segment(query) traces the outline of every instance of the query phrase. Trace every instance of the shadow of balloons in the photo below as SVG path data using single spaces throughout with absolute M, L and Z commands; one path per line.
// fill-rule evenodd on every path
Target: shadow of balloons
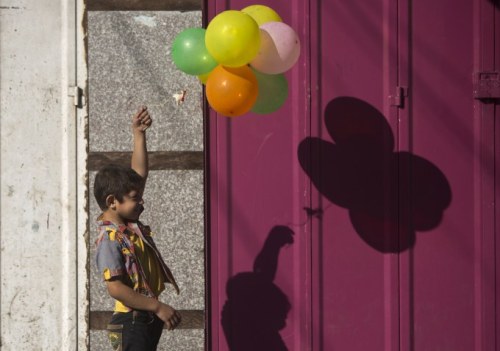
M 275 226 L 270 232 L 262 249 L 255 260 L 252 272 L 242 272 L 229 279 L 226 286 L 227 300 L 223 307 L 221 315 L 221 322 L 230 351 L 286 351 L 287 348 L 282 339 L 279 331 L 285 327 L 287 316 L 291 306 L 287 297 L 273 281 L 277 270 L 279 253 L 282 247 L 293 243 L 293 231 L 285 226 Z
M 298 147 L 298 156 L 301 166 L 321 194 L 333 203 L 347 209 L 353 226 L 361 238 L 373 248 L 381 252 L 401 252 L 415 245 L 417 231 L 426 231 L 438 226 L 445 210 L 451 202 L 451 189 L 445 176 L 438 168 L 426 159 L 407 152 L 394 152 L 395 143 L 392 131 L 384 116 L 375 108 L 362 100 L 351 97 L 341 97 L 331 100 L 325 110 L 325 127 L 335 143 L 317 138 L 305 138 Z
M 500 0 L 489 0 L 495 7 L 500 8 Z

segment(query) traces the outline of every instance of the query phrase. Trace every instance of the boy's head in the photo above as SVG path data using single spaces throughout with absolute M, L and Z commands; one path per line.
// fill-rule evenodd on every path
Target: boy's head
M 142 191 L 143 187 L 143 178 L 132 169 L 130 168 L 117 165 L 109 165 L 100 169 L 95 177 L 94 190 L 94 195 L 99 206 L 102 211 L 106 211 L 111 210 L 116 211 L 118 215 L 124 219 L 134 220 L 138 219 L 143 209 Z

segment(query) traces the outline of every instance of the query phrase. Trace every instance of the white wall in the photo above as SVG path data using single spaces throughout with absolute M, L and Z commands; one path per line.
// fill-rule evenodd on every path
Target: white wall
M 87 304 L 86 291 L 86 217 L 85 204 L 86 174 L 85 170 L 86 144 L 85 138 L 86 108 L 76 110 L 68 93 L 68 87 L 78 84 L 84 89 L 86 75 L 82 33 L 82 0 L 0 0 L 0 144 L 1 148 L 0 169 L 1 200 L 0 207 L 0 304 L 1 320 L 0 329 L 2 350 L 72 350 L 85 348 L 87 331 L 85 316 Z

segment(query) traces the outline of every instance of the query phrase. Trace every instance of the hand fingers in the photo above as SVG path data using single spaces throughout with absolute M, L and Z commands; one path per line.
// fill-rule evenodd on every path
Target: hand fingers
M 151 120 L 150 116 L 146 116 L 146 117 L 140 120 L 141 124 L 150 126 L 152 123 L 152 118 Z
M 152 120 L 150 115 L 145 106 L 143 106 L 134 117 L 134 121 L 136 121 L 140 123 L 142 127 L 141 126 L 142 131 L 144 131 L 150 127 L 152 123 Z
M 173 328 L 171 323 L 170 320 L 166 321 L 165 323 L 167 330 L 172 330 Z
M 170 320 L 170 321 L 174 327 L 178 325 L 180 322 L 180 318 L 178 316 L 174 315 L 173 315 Z
M 134 120 L 142 120 L 148 117 L 150 117 L 149 115 L 149 111 L 148 111 L 146 106 L 142 106 L 133 117 Z
M 167 324 L 167 329 L 170 328 L 169 330 L 173 330 L 174 329 L 180 324 L 181 320 L 180 314 L 176 311 L 168 321 Z
M 150 119 L 151 117 L 148 110 L 146 109 L 141 111 L 137 114 L 137 115 L 140 120 Z
M 143 106 L 140 108 L 139 109 L 134 116 L 134 119 L 139 119 L 142 114 L 147 113 L 147 107 L 145 106 Z
M 152 123 L 152 121 L 150 118 L 143 121 L 140 121 L 142 128 L 143 132 L 144 131 L 150 127 Z
M 174 330 L 178 325 L 178 323 L 176 322 L 170 322 L 171 324 L 171 330 Z
M 168 322 L 165 322 L 166 329 L 170 331 L 175 329 L 177 325 L 178 324 L 176 324 L 170 320 L 166 321 Z
M 143 121 L 147 119 L 151 119 L 151 118 L 148 111 L 146 111 L 142 113 L 137 117 L 138 120 L 142 122 Z

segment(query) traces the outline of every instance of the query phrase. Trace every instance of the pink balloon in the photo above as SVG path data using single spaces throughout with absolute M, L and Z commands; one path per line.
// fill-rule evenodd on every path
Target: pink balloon
M 261 40 L 261 45 L 258 54 L 250 64 L 254 68 L 262 73 L 271 74 L 277 74 L 282 73 L 290 69 L 296 62 L 300 54 L 300 41 L 296 33 L 291 27 L 284 23 L 280 22 L 267 22 L 260 26 Z

